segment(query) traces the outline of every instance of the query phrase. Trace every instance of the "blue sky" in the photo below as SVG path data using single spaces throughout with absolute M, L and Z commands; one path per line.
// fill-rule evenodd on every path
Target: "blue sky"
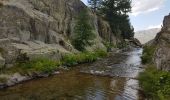
M 132 0 L 132 13 L 130 15 L 131 22 L 135 29 L 135 31 L 143 30 L 152 28 L 156 28 L 161 27 L 164 16 L 169 14 L 170 12 L 170 0 Z M 87 4 L 87 0 L 81 0 L 86 4 Z

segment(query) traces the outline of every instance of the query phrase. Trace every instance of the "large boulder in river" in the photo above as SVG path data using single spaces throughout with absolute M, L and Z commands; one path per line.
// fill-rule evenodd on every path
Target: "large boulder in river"
M 0 47 L 5 51 L 2 55 L 5 61 L 5 64 L 8 65 L 13 64 L 19 55 L 23 53 L 26 53 L 28 57 L 32 58 L 44 56 L 53 59 L 60 59 L 63 53 L 70 53 L 77 52 L 71 44 L 70 41 L 71 38 L 74 34 L 73 30 L 75 25 L 76 20 L 76 16 L 84 9 L 88 9 L 88 12 L 90 16 L 90 21 L 95 30 L 93 31 L 96 35 L 95 41 L 93 46 L 89 47 L 88 46 L 88 50 L 93 50 L 97 48 L 105 48 L 103 44 L 103 40 L 110 40 L 111 29 L 108 23 L 102 19 L 97 16 L 89 9 L 79 0 L 0 0 Z M 117 39 L 112 35 L 112 41 L 116 44 Z M 4 63 L 0 62 L 2 66 Z

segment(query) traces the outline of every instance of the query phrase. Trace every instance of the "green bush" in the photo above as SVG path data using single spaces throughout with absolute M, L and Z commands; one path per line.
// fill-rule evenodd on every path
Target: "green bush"
M 81 51 L 85 51 L 85 47 L 87 46 L 91 46 L 93 43 L 94 37 L 95 39 L 95 34 L 94 34 L 92 25 L 90 23 L 90 17 L 87 11 L 87 9 L 85 9 L 81 11 L 77 18 L 76 24 L 74 28 L 74 36 L 72 38 L 72 44 L 77 50 Z
M 111 48 L 115 48 L 116 46 L 112 43 L 106 41 L 104 42 L 103 43 L 107 49 L 108 52 L 109 50 L 110 52 Z
M 37 58 L 39 59 L 35 59 L 24 63 L 20 63 L 16 66 L 22 67 L 20 68 L 30 71 L 36 71 L 40 72 L 51 73 L 56 69 L 58 69 L 56 68 L 62 64 L 59 62 L 55 62 L 57 61 L 50 60 L 46 58 Z
M 144 48 L 142 58 L 141 56 L 142 62 L 143 64 L 152 63 L 152 59 L 156 48 L 153 46 L 145 46 Z
M 146 97 L 152 100 L 169 100 L 170 96 L 170 73 L 168 72 L 157 70 L 155 66 L 153 65 L 149 65 L 144 72 L 140 73 L 139 78 L 139 84 L 141 88 L 142 88 L 144 93 Z
M 90 62 L 96 61 L 98 57 L 99 58 L 107 56 L 107 52 L 106 52 L 102 50 L 97 50 L 94 52 L 85 52 L 77 54 L 69 54 L 63 57 L 62 61 L 64 65 L 71 66 L 78 64 Z

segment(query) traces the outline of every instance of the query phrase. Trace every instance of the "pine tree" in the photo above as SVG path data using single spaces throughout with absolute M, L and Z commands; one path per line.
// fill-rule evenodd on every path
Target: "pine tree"
M 92 31 L 93 29 L 91 25 L 90 24 L 89 20 L 90 20 L 87 10 L 83 10 L 83 12 L 82 10 L 78 16 L 76 24 L 74 28 L 74 34 L 75 34 L 72 39 L 72 44 L 76 49 L 80 51 L 84 51 L 86 46 L 91 45 L 94 43 L 92 42 L 95 36 L 93 32 Z
M 128 38 L 132 36 L 133 36 L 134 32 L 133 33 L 133 28 L 130 23 L 128 13 L 131 12 L 131 0 L 104 0 L 102 3 L 101 9 L 100 11 L 106 19 L 109 22 L 113 32 L 115 35 L 120 36 L 122 35 L 124 38 Z
M 102 0 L 88 0 L 88 3 L 91 8 L 92 9 L 96 12 L 100 6 L 102 2 Z

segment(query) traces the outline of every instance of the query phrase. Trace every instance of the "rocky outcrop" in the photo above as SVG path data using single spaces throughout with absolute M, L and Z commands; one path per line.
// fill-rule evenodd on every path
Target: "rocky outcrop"
M 102 42 L 104 40 L 111 40 L 109 38 L 112 33 L 110 27 L 108 23 L 102 19 L 98 17 L 91 11 L 79 0 L 1 0 L 0 3 L 0 46 L 3 50 L 2 57 L 0 55 L 0 66 L 5 64 L 7 67 L 11 67 L 19 55 L 25 52 L 29 58 L 41 57 L 43 56 L 47 57 L 51 59 L 60 59 L 64 53 L 70 53 L 77 52 L 73 47 L 70 42 L 70 38 L 74 35 L 73 31 L 76 19 L 76 17 L 82 9 L 88 9 L 88 13 L 89 13 L 92 26 L 95 28 L 94 33 L 96 34 L 96 38 L 93 46 L 86 49 L 91 50 L 98 48 L 105 48 Z M 115 44 L 117 41 L 113 35 L 112 35 L 111 39 Z
M 156 46 L 156 50 L 154 54 L 154 58 L 153 58 L 155 65 L 156 63 L 157 68 L 163 70 L 170 71 L 170 15 L 166 16 L 165 16 L 163 23 L 163 26 L 161 32 L 158 33 L 156 37 L 152 42 L 152 45 L 155 46 Z

